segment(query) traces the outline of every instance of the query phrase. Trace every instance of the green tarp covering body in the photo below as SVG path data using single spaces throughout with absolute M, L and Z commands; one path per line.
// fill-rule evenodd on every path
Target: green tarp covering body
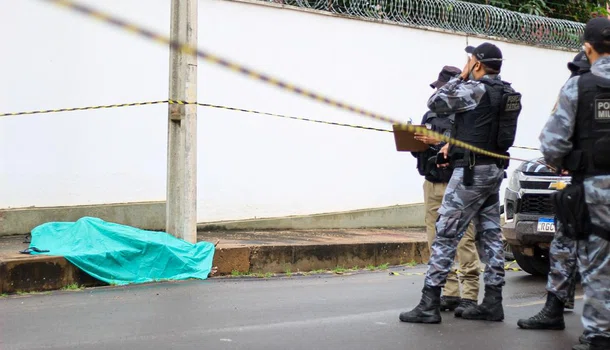
M 62 256 L 80 269 L 100 280 L 110 284 L 144 283 L 163 280 L 206 279 L 211 271 L 215 248 L 213 244 L 208 242 L 200 242 L 194 245 L 163 232 L 149 231 L 119 224 L 106 222 L 98 218 L 84 217 L 75 222 L 54 222 L 43 224 L 32 230 L 30 247 L 50 251 L 42 254 Z

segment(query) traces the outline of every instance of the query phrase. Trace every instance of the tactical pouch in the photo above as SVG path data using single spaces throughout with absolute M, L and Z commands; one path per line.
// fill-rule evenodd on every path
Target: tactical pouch
M 472 186 L 474 182 L 474 167 L 473 167 L 468 166 L 464 167 L 464 175 L 463 182 L 464 186 Z
M 592 224 L 592 233 L 602 238 L 607 241 L 610 241 L 610 231 L 597 226 Z
M 508 159 L 506 160 L 502 159 L 499 164 L 498 167 L 505 170 L 510 166 L 510 163 Z
M 439 158 L 444 158 L 442 154 L 438 154 L 429 158 L 427 162 L 427 175 L 432 177 L 440 182 L 445 183 L 449 182 L 452 174 L 452 170 L 449 166 L 445 168 L 438 168 L 436 164 L 444 164 L 448 163 L 448 159 L 442 160 Z
M 564 158 L 563 163 L 563 167 L 565 170 L 569 170 L 571 172 L 578 172 L 582 170 L 583 170 L 583 164 L 582 160 L 583 156 L 583 152 L 581 151 L 572 151 Z
M 553 193 L 552 200 L 555 213 L 555 224 L 558 220 L 562 225 L 563 232 L 566 237 L 576 240 L 581 240 L 587 238 L 590 232 L 591 228 L 589 213 L 585 199 L 584 185 L 580 183 L 568 185 L 565 189 Z
M 464 186 L 472 186 L 474 183 L 474 164 L 476 157 L 476 155 L 472 152 L 468 150 L 467 150 L 464 155 L 464 159 L 466 163 L 466 165 L 464 168 L 464 175 L 463 182 Z
M 438 152 L 435 158 L 435 165 L 437 165 L 449 163 L 449 158 L 448 158 L 443 155 L 445 154 Z
M 606 170 L 610 169 L 610 136 L 605 136 L 596 141 L 594 147 L 596 151 L 592 154 L 593 163 L 596 168 L 600 170 Z

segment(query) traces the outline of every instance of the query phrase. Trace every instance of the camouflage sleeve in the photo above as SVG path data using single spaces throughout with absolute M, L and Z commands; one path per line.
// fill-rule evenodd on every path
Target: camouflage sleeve
M 463 112 L 475 109 L 486 92 L 484 84 L 478 81 L 464 81 L 459 78 L 453 78 L 446 84 L 435 92 L 430 98 L 427 105 L 430 110 L 439 114 L 451 114 Z
M 547 163 L 560 169 L 562 160 L 572 149 L 573 145 L 570 140 L 574 131 L 578 100 L 578 76 L 568 80 L 559 93 L 558 99 L 552 111 L 550 116 L 539 137 L 541 144 L 541 151 Z

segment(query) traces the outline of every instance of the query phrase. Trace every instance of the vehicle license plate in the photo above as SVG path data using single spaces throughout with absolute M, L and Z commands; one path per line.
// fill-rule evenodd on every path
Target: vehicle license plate
M 550 232 L 555 233 L 556 231 L 554 221 L 554 219 L 544 218 L 542 218 L 538 220 L 538 224 L 537 228 L 538 232 Z

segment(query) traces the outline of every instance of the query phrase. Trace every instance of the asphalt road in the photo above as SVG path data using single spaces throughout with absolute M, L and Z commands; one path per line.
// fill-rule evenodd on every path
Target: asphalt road
M 457 319 L 450 313 L 443 313 L 443 322 L 438 325 L 407 324 L 399 322 L 397 314 L 418 304 L 423 279 L 421 275 L 390 276 L 387 271 L 358 273 L 351 275 L 298 276 L 264 279 L 241 278 L 237 279 L 216 279 L 124 287 L 112 287 L 0 298 L 0 349 L 130 349 L 347 349 L 351 350 L 392 349 L 446 349 L 450 350 L 517 349 L 572 349 L 582 331 L 580 320 L 583 299 L 578 298 L 575 312 L 565 312 L 567 329 L 563 331 L 521 331 L 516 327 L 517 318 L 534 315 L 544 303 L 544 279 L 531 277 L 525 273 L 508 271 L 504 297 L 505 321 L 499 323 Z M 424 267 L 416 267 L 403 272 L 424 272 Z M 583 293 L 577 289 L 577 297 Z

